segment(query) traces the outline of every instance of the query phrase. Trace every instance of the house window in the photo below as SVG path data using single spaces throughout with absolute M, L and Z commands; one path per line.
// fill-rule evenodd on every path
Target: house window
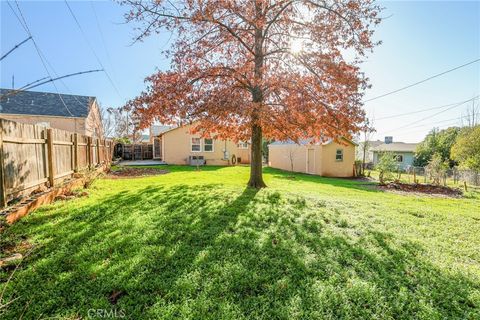
M 397 162 L 403 162 L 403 155 L 395 155 L 394 158 Z
M 191 138 L 191 151 L 194 152 L 201 152 L 201 139 L 199 138 Z
M 214 150 L 213 143 L 213 139 L 206 139 L 208 138 L 204 139 L 204 152 L 213 152 Z
M 343 161 L 343 149 L 337 149 L 336 152 L 336 158 L 335 156 L 336 161 Z
M 248 143 L 246 142 L 239 142 L 237 145 L 238 148 L 241 149 L 248 149 Z

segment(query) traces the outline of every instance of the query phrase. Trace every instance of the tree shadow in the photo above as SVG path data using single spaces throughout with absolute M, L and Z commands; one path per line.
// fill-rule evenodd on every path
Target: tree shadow
M 124 310 L 128 319 L 179 318 L 207 319 L 230 318 L 290 319 L 295 318 L 367 319 L 374 318 L 473 318 L 479 314 L 480 284 L 457 273 L 444 271 L 427 261 L 421 247 L 411 242 L 397 239 L 391 234 L 335 222 L 328 207 L 315 208 L 311 203 L 288 198 L 277 192 L 252 189 L 226 191 L 216 184 L 199 185 L 149 186 L 142 189 L 106 196 L 99 200 L 75 200 L 71 204 L 63 202 L 43 208 L 6 231 L 31 237 L 40 246 L 24 262 L 6 292 L 10 299 L 18 298 L 8 307 L 4 319 L 16 319 L 24 312 L 24 318 L 36 318 L 40 316 L 87 317 L 89 309 Z M 115 293 L 119 293 L 114 305 L 108 299 Z
M 324 177 L 316 175 L 312 175 L 303 173 L 286 171 L 278 169 L 268 167 L 263 169 L 263 172 L 269 174 L 276 179 L 292 181 L 310 182 L 315 183 L 333 186 L 336 187 L 354 189 L 369 192 L 379 193 L 383 193 L 385 191 L 376 188 L 377 184 L 373 182 L 352 178 L 346 178 Z

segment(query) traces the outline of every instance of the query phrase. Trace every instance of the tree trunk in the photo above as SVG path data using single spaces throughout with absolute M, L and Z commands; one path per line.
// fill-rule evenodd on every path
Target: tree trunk
M 365 143 L 364 141 L 363 152 L 363 157 L 361 171 L 361 175 L 364 176 L 365 174 L 365 170 L 366 154 L 366 150 L 367 148 L 365 147 Z
M 252 129 L 251 157 L 251 163 L 250 178 L 248 184 L 249 187 L 258 188 L 262 188 L 267 187 L 263 180 L 262 169 L 262 152 L 261 154 L 262 146 L 262 130 L 260 126 L 253 124 Z
M 252 101 L 254 104 L 254 109 L 252 113 L 252 126 L 251 161 L 250 179 L 248 183 L 248 187 L 261 188 L 267 187 L 263 180 L 262 171 L 262 129 L 259 120 L 260 109 L 264 102 L 263 89 L 262 87 L 264 59 L 263 50 L 263 28 L 256 28 L 255 31 L 254 62 L 255 86 L 252 91 Z M 258 19 L 262 14 L 262 6 L 261 2 L 257 1 L 255 3 L 255 14 Z

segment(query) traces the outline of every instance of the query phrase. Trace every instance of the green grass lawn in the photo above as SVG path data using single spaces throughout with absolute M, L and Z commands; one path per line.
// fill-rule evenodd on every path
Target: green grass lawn
M 1 319 L 86 318 L 98 309 L 131 319 L 474 319 L 480 319 L 480 193 L 472 192 L 460 199 L 395 194 L 377 191 L 369 182 L 319 177 L 289 173 L 265 168 L 265 180 L 269 187 L 260 191 L 244 188 L 250 171 L 247 167 L 204 168 L 199 172 L 187 167 L 162 167 L 171 170 L 170 174 L 134 179 L 100 179 L 93 184 L 88 197 L 58 202 L 40 209 L 1 233 L 3 247 L 24 242 L 33 245 L 33 249 L 6 285 L 11 269 L 0 271 L 0 294 L 4 291 L 2 303 L 12 302 L 0 311 Z

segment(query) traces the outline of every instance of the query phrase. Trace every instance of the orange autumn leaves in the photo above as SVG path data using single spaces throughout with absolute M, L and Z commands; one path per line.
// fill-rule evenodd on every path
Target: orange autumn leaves
M 131 11 L 125 18 L 140 24 L 139 39 L 164 29 L 174 32 L 175 40 L 166 55 L 173 60 L 170 71 L 159 71 L 146 79 L 147 89 L 127 104 L 139 118 L 143 127 L 147 127 L 153 120 L 168 124 L 195 122 L 195 131 L 205 136 L 238 140 L 250 140 L 253 125 L 260 126 L 264 138 L 283 140 L 288 139 L 297 140 L 306 138 L 325 139 L 341 136 L 350 136 L 359 130 L 364 117 L 361 100 L 368 81 L 359 68 L 359 61 L 377 44 L 372 40 L 373 28 L 379 21 L 380 7 L 370 0 L 342 1 L 292 0 L 288 1 L 260 0 L 253 1 L 191 0 L 176 2 L 164 1 L 148 2 L 129 0 L 122 2 L 131 6 Z M 298 47 L 292 51 L 292 43 Z

